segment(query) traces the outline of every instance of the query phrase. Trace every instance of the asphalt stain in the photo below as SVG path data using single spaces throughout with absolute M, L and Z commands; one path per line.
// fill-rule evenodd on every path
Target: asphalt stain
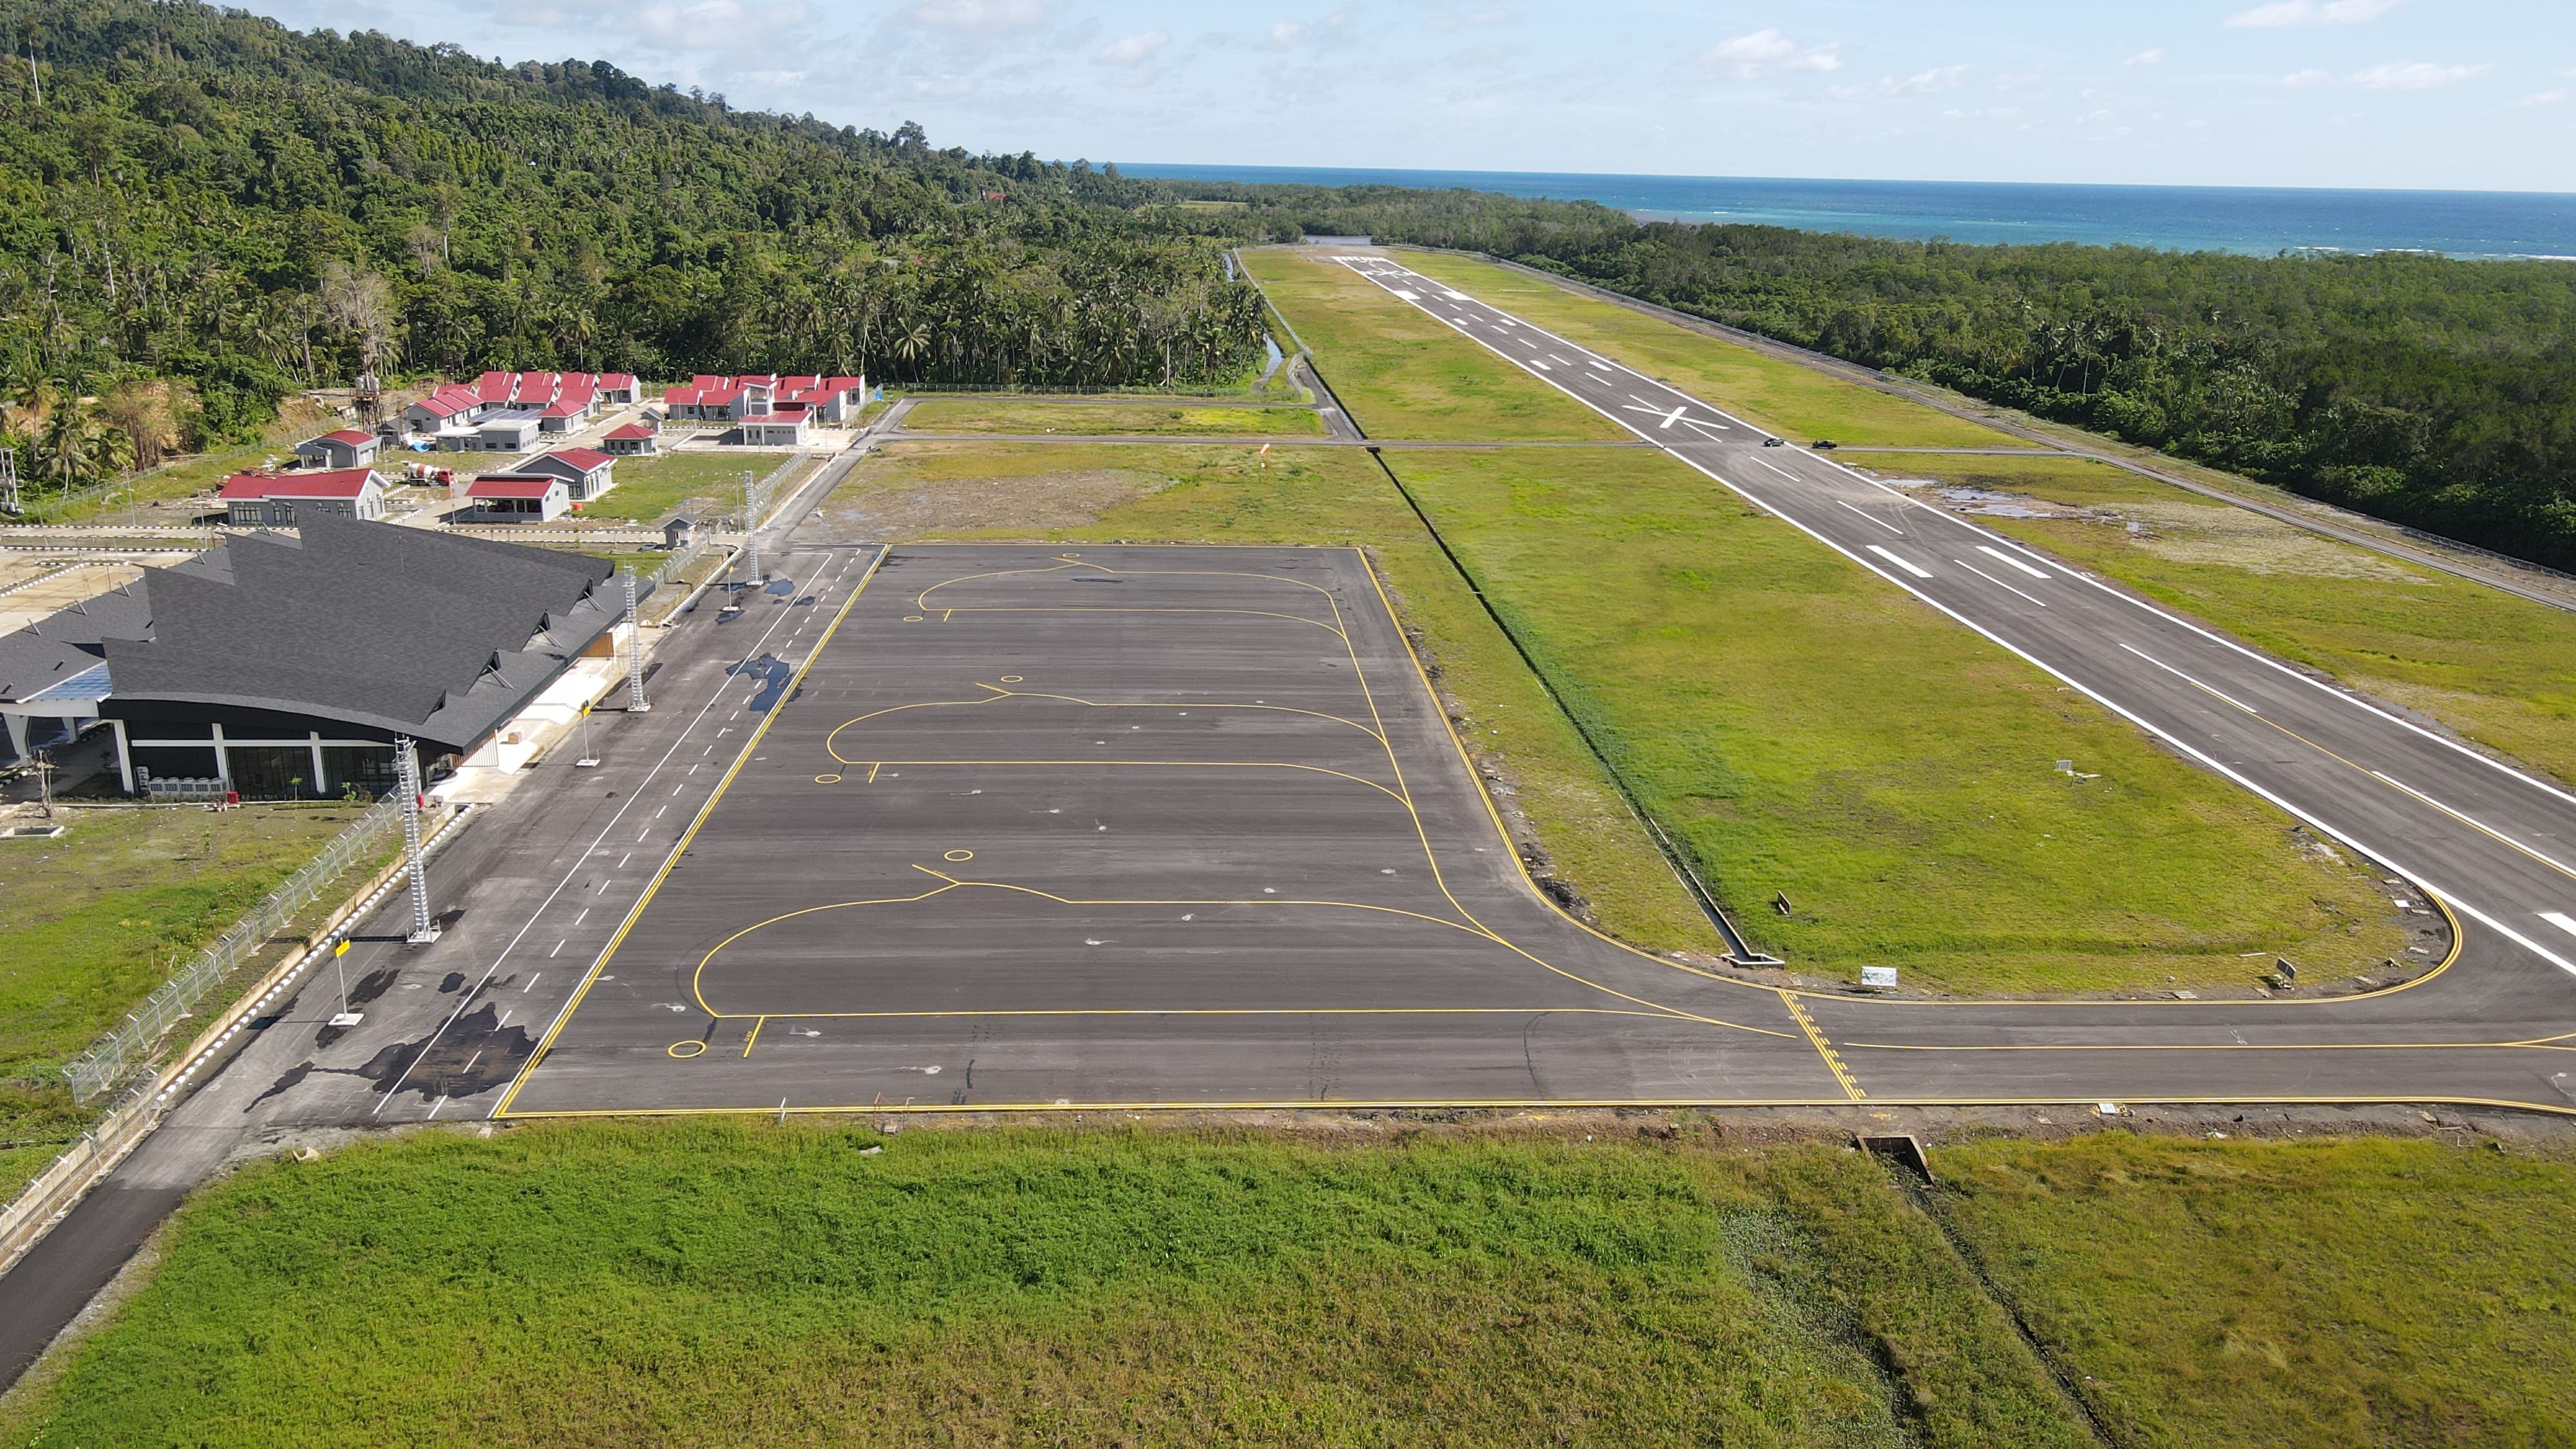
M 441 994 L 452 994 L 464 985 L 465 977 L 463 973 L 452 971 L 446 975 L 438 988 Z
M 727 673 L 747 676 L 758 682 L 760 687 L 749 701 L 749 708 L 758 713 L 766 713 L 780 703 L 796 674 L 796 667 L 767 653 L 756 658 L 729 667 Z
M 399 968 L 383 968 L 366 974 L 350 986 L 347 993 L 347 1007 L 352 1013 L 384 994 L 399 976 Z M 314 1044 L 317 1049 L 327 1048 L 346 1035 L 350 1028 L 326 1024 L 317 1030 Z
M 784 597 L 793 595 L 796 587 L 792 580 L 781 578 L 769 582 L 765 587 L 765 592 L 769 594 Z
M 283 1094 L 301 1083 L 316 1070 L 316 1063 L 308 1059 L 283 1073 L 267 1088 L 241 1110 L 246 1115 L 261 1102 Z
M 526 1062 L 534 1043 L 524 1026 L 499 1027 L 497 1008 L 488 1004 L 455 1020 L 445 1031 L 417 1041 L 388 1045 L 356 1072 L 372 1081 L 379 1092 L 419 1092 L 424 1101 L 471 1096 L 507 1084 Z

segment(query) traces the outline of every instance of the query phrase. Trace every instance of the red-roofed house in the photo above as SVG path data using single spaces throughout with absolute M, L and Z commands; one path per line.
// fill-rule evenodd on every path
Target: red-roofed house
M 370 469 L 361 467 L 330 471 L 275 475 L 255 473 L 237 474 L 227 479 L 219 492 L 231 524 L 249 526 L 284 526 L 294 524 L 298 511 L 339 514 L 362 520 L 380 520 L 384 512 L 382 480 Z
M 489 474 L 478 478 L 464 490 L 470 507 L 450 517 L 458 522 L 543 522 L 559 517 L 570 508 L 571 499 L 564 480 L 556 476 L 525 474 Z
M 588 418 L 590 409 L 581 403 L 567 398 L 558 400 L 546 406 L 539 416 L 541 432 L 549 434 L 569 433 L 577 430 Z
M 405 424 L 409 431 L 419 433 L 435 432 L 450 425 L 470 423 L 485 406 L 474 388 L 449 383 L 438 388 L 428 397 L 407 407 L 404 414 Z
M 615 456 L 654 456 L 658 454 L 658 431 L 651 424 L 638 422 L 622 426 L 607 433 L 602 441 L 603 450 Z
M 527 372 L 517 374 L 509 402 L 515 407 L 543 408 L 552 404 L 559 397 L 563 381 L 562 375 L 550 372 Z
M 505 405 L 510 401 L 517 379 L 517 374 L 499 371 L 486 371 L 480 375 L 474 388 L 477 398 L 483 403 L 496 406 Z
M 806 405 L 797 403 L 781 403 L 765 414 L 745 418 L 740 425 L 739 438 L 741 444 L 755 446 L 803 446 L 810 441 L 809 427 L 814 411 Z
M 557 448 L 516 466 L 513 476 L 552 476 L 565 481 L 572 501 L 585 502 L 598 497 L 614 486 L 612 471 L 615 460 L 610 454 L 587 448 Z
M 600 400 L 606 404 L 624 405 L 639 401 L 640 390 L 634 374 L 613 372 L 600 374 L 597 381 Z
M 380 441 L 375 433 L 357 429 L 343 429 L 299 442 L 294 449 L 301 466 L 342 469 L 364 467 L 376 461 Z

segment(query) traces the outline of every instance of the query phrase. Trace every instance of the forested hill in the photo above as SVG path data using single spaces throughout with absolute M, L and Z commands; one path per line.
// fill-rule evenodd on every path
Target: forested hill
M 1146 385 L 1234 376 L 1260 356 L 1258 297 L 1224 273 L 1222 229 L 1241 213 L 1171 206 L 1169 190 L 1086 168 L 935 149 L 909 124 L 888 135 L 751 112 L 581 61 L 510 66 L 370 35 L 298 34 L 264 18 L 156 0 L 0 0 L 0 38 L 14 57 L 0 66 L 0 358 L 28 473 L 88 474 L 197 432 L 220 436 L 260 420 L 284 389 L 347 381 L 366 363 L 388 374 L 469 374 L 485 366 L 617 369 L 663 378 L 704 371 L 825 369 L 905 378 Z M 102 395 L 103 419 L 69 400 Z
M 1916 376 L 2510 554 L 2576 571 L 2576 262 L 2459 261 L 2418 254 L 2256 257 L 2069 245 L 1976 246 L 1898 241 L 1750 226 L 1641 224 L 1610 208 L 1488 195 L 1183 183 L 1188 195 L 1243 200 L 1272 232 L 1341 232 L 1489 252 L 1855 361 Z

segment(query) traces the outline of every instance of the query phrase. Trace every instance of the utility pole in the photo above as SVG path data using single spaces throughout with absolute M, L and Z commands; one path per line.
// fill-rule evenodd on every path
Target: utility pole
M 15 516 L 22 512 L 18 478 L 15 463 L 14 448 L 0 446 L 0 514 Z
M 634 566 L 630 564 L 623 569 L 626 621 L 628 629 L 629 689 L 629 713 L 648 713 L 650 706 L 644 693 L 644 667 L 641 652 L 640 624 L 638 610 L 638 581 Z
M 406 943 L 417 945 L 435 942 L 442 935 L 429 914 L 419 815 L 421 788 L 419 767 L 412 739 L 401 737 L 395 743 L 395 751 L 412 920 Z
M 757 590 L 763 582 L 757 537 L 759 528 L 758 501 L 755 497 L 755 475 L 750 469 L 743 472 L 746 526 L 745 546 L 747 554 L 751 586 Z

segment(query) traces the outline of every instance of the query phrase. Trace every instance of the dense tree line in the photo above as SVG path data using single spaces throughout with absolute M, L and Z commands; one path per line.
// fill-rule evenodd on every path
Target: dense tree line
M 1640 224 L 1608 208 L 1462 192 L 1190 185 L 1190 194 L 1250 201 L 1250 216 L 1271 233 L 1346 232 L 1491 253 L 1878 368 L 1897 371 L 2562 569 L 2576 569 L 2576 264 L 2462 260 L 2418 254 L 2248 256 L 2070 245 L 1974 246 L 1729 225 Z
M 0 0 L 0 364 L 1 418 L 30 476 L 67 485 L 193 442 L 255 429 L 291 388 L 348 383 L 357 373 L 465 375 L 486 367 L 616 369 L 662 379 L 703 371 L 831 369 L 906 380 L 1150 386 L 1233 378 L 1260 356 L 1259 298 L 1222 265 L 1232 214 L 1175 207 L 1168 189 L 1088 167 L 932 148 L 917 125 L 885 134 L 730 108 L 723 98 L 649 85 L 604 63 L 501 64 L 374 35 L 297 34 L 260 17 L 156 0 Z

